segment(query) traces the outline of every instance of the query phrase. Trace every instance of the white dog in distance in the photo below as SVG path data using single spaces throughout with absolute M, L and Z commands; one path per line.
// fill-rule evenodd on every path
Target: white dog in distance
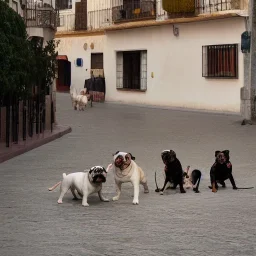
M 74 110 L 84 111 L 86 106 L 88 102 L 87 96 L 81 94 L 77 94 L 76 88 L 75 88 L 71 86 L 70 89 L 70 93 L 73 109 L 74 107 Z

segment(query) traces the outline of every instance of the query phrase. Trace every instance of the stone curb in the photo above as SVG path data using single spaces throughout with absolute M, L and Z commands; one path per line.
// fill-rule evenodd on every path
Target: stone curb
M 8 160 L 17 156 L 25 153 L 43 145 L 62 137 L 63 136 L 71 132 L 73 128 L 69 127 L 61 126 L 56 126 L 61 130 L 48 136 L 44 138 L 36 140 L 25 146 L 23 147 L 25 148 L 17 148 L 15 151 L 15 149 L 11 152 L 4 154 L 1 156 L 0 157 L 0 164 Z
M 205 114 L 218 115 L 223 115 L 228 116 L 226 115 L 235 116 L 241 116 L 241 114 L 237 112 L 228 111 L 214 110 L 201 109 L 181 107 L 168 106 L 154 105 L 145 104 L 135 103 L 131 103 L 116 101 L 109 100 L 105 100 L 104 104 L 111 104 L 133 107 L 149 108 L 154 109 L 168 110 L 175 111 L 188 112 Z

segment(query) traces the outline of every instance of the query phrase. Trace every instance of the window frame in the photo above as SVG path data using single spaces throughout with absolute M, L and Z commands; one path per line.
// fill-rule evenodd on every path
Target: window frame
M 67 10 L 71 10 L 73 6 L 72 0 L 56 0 L 56 8 L 61 11 Z
M 147 74 L 147 65 L 148 51 L 146 50 L 128 50 L 126 51 L 116 51 L 116 89 L 119 90 L 127 91 L 146 92 L 147 90 L 147 81 L 148 83 Z M 140 89 L 125 88 L 124 85 L 124 62 L 123 64 L 124 58 L 123 53 L 130 53 L 136 52 L 140 52 L 140 64 L 139 62 L 140 68 Z
M 104 54 L 101 52 L 97 52 L 99 53 L 91 53 L 91 69 L 104 69 Z M 102 61 L 97 61 L 97 59 L 101 59 L 100 57 L 102 56 Z M 93 59 L 93 56 L 97 56 L 98 58 L 97 57 L 94 61 Z M 100 67 L 98 66 L 99 62 L 101 64 Z M 93 64 L 96 64 L 96 67 L 93 66 Z
M 238 79 L 238 75 L 239 71 L 238 68 L 239 64 L 238 57 L 239 52 L 238 51 L 238 44 L 218 44 L 214 45 L 202 45 L 202 77 L 209 79 Z

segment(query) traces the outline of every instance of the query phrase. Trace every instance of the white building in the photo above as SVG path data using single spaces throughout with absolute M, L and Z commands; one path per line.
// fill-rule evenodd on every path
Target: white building
M 146 0 L 83 0 L 79 2 L 64 0 L 63 10 L 60 10 L 60 24 L 56 37 L 60 42 L 58 51 L 60 55 L 66 56 L 71 66 L 71 84 L 78 88 L 83 88 L 85 79 L 90 78 L 90 70 L 103 69 L 106 83 L 106 100 L 131 104 L 137 103 L 141 104 L 174 107 L 209 110 L 209 111 L 240 112 L 240 90 L 244 83 L 244 58 L 241 49 L 241 34 L 247 30 L 248 0 L 188 0 L 184 1 Z

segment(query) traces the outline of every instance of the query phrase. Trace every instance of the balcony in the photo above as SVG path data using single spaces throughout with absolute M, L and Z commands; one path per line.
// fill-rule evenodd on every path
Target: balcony
M 202 1 L 197 1 L 196 8 L 196 13 L 199 14 L 207 14 L 219 12 L 230 11 L 239 11 L 248 9 L 248 0 L 203 0 L 205 1 L 200 0 Z
M 29 2 L 28 0 L 25 9 L 25 16 L 26 26 L 28 27 L 49 28 L 56 30 L 57 26 L 58 14 L 57 10 L 54 9 L 51 4 L 43 2 L 43 1 L 39 3 L 33 3 L 35 2 L 30 0 Z
M 242 11 L 248 9 L 248 0 L 174 0 L 170 1 L 166 0 L 162 0 L 162 4 L 163 8 L 168 14 L 168 18 L 174 18 L 191 17 L 199 15 L 215 13 L 222 12 Z
M 114 7 L 112 9 L 112 19 L 114 23 L 122 22 L 139 21 L 137 20 L 155 19 L 156 17 L 156 2 L 155 0 L 149 1 L 139 1 L 135 0 L 131 1 L 127 1 L 123 0 L 123 5 Z
M 59 22 L 57 30 L 59 32 L 70 31 L 74 31 L 75 29 L 75 14 L 61 14 L 60 12 L 59 18 Z

